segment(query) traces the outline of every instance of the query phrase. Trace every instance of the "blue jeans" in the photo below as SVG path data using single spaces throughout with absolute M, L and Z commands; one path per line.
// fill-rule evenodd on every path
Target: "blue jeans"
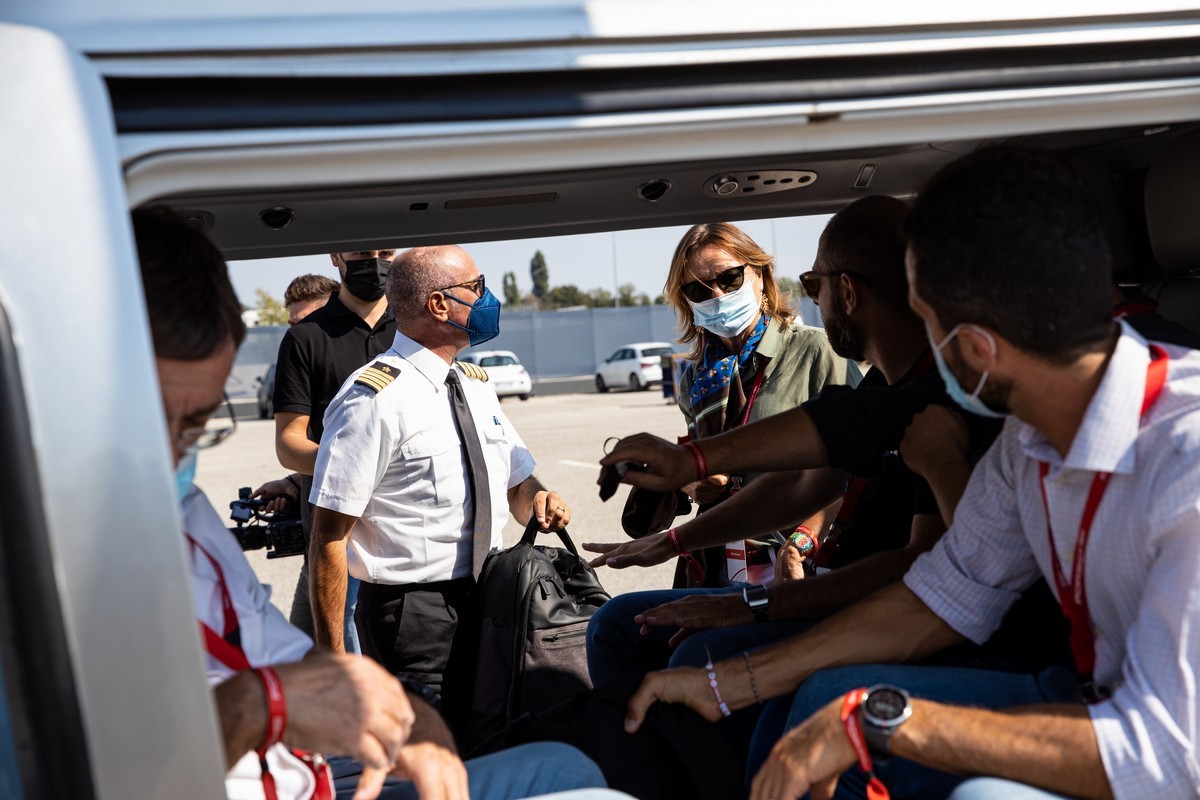
M 466 762 L 471 800 L 515 800 L 553 793 L 606 787 L 605 779 L 596 764 L 570 745 L 554 742 L 541 742 L 516 747 Z M 349 800 L 353 795 L 362 766 L 347 757 L 330 758 L 338 800 Z M 388 778 L 379 800 L 418 800 L 416 789 L 411 782 Z
M 788 621 L 746 625 L 702 631 L 691 634 L 673 651 L 667 642 L 676 630 L 668 628 L 653 629 L 646 637 L 640 633 L 640 626 L 634 620 L 635 615 L 663 604 L 698 594 L 739 594 L 742 589 L 736 588 L 669 590 L 637 592 L 617 596 L 600 607 L 592 617 L 587 630 L 587 654 L 589 671 L 593 685 L 600 687 L 627 676 L 642 676 L 649 672 L 669 667 L 703 666 L 710 655 L 715 662 L 805 632 L 813 623 L 806 621 Z
M 967 780 L 952 792 L 948 800 L 1069 800 L 1065 796 L 1003 779 L 993 778 L 976 778 Z
M 1042 703 L 1070 702 L 1079 698 L 1079 683 L 1074 673 L 1060 667 L 1052 667 L 1036 675 L 949 667 L 893 665 L 865 665 L 829 669 L 817 672 L 805 681 L 795 694 L 787 717 L 785 731 L 796 727 L 830 702 L 855 688 L 887 683 L 906 689 L 912 696 L 945 703 L 994 709 Z M 893 798 L 946 798 L 966 779 L 962 776 L 953 776 L 898 757 L 877 766 L 877 772 L 889 789 Z M 762 765 L 778 737 L 774 732 L 761 730 L 756 730 L 748 766 L 748 775 L 752 777 Z M 836 795 L 839 800 L 865 797 L 865 774 L 854 767 L 840 778 Z

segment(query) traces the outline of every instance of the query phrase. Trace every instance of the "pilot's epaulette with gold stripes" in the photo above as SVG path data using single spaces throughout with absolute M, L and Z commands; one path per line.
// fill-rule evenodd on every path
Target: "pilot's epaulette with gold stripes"
M 376 361 L 358 375 L 354 383 L 370 389 L 373 393 L 377 393 L 392 383 L 399 374 L 400 369 L 381 361 Z
M 454 363 L 461 369 L 465 376 L 471 379 L 483 382 L 487 382 L 489 379 L 488 373 L 481 367 L 472 363 L 460 361 Z

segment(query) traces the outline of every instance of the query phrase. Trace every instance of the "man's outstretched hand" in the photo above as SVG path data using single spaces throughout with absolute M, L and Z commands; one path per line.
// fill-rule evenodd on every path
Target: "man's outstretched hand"
M 638 470 L 628 469 L 622 478 L 623 483 L 658 491 L 672 491 L 698 480 L 696 463 L 690 450 L 648 433 L 639 433 L 620 440 L 609 454 L 600 461 L 601 466 L 615 465 L 621 462 L 628 462 L 645 467 Z

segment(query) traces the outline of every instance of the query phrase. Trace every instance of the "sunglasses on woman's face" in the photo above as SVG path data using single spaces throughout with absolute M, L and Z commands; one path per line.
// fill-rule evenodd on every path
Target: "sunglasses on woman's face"
M 744 272 L 748 264 L 742 264 L 724 270 L 712 279 L 706 282 L 695 280 L 681 286 L 681 292 L 687 299 L 697 303 L 711 299 L 714 295 L 714 289 L 709 285 L 714 283 L 724 293 L 729 293 L 740 289 L 744 281 Z

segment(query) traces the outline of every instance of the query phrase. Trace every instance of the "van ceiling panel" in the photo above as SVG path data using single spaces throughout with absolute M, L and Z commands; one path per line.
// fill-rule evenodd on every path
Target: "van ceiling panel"
M 867 193 L 910 194 L 925 175 L 956 156 L 927 146 L 819 156 L 792 155 L 722 163 L 698 162 L 404 185 L 315 190 L 299 189 L 229 195 L 197 195 L 165 198 L 161 201 L 211 222 L 210 234 L 231 260 L 392 246 L 479 241 L 728 220 L 827 213 Z M 771 193 L 734 193 L 722 196 L 710 190 L 715 176 L 740 175 L 812 172 L 818 177 L 801 189 Z M 260 212 L 282 205 L 295 211 L 294 220 L 281 230 L 273 230 L 259 221 Z M 864 164 L 876 165 L 868 190 L 854 188 Z M 662 182 L 651 194 L 656 200 L 645 199 L 647 184 Z
M 404 124 L 590 116 L 694 108 L 714 108 L 927 95 L 942 92 L 1072 86 L 1200 76 L 1200 36 L 1192 35 L 1154 42 L 1115 42 L 1030 48 L 1006 47 L 959 52 L 931 52 L 850 57 L 806 58 L 628 68 L 553 70 L 513 73 L 402 76 L 284 77 L 107 77 L 119 133 L 168 132 Z
M 503 176 L 482 176 L 473 180 L 411 182 L 403 184 L 329 188 L 285 188 L 235 193 L 196 193 L 164 197 L 156 200 L 193 215 L 232 260 L 453 242 L 462 243 L 711 222 L 832 213 L 861 196 L 877 193 L 909 198 L 938 167 L 976 148 L 981 142 L 960 140 L 933 144 L 817 154 L 790 154 L 715 162 L 710 160 Z M 1164 146 L 1199 125 L 1189 122 L 1171 125 L 1065 132 L 1023 138 L 1023 142 L 1058 150 L 1092 167 L 1094 181 L 1102 185 L 1106 178 L 1142 172 Z M 798 172 L 816 174 L 810 185 L 786 192 L 717 194 L 713 185 L 722 176 L 765 176 Z M 276 230 L 259 220 L 264 211 L 290 209 L 287 226 Z M 861 187 L 865 167 L 871 167 L 869 185 Z M 277 212 L 266 219 L 282 219 Z

